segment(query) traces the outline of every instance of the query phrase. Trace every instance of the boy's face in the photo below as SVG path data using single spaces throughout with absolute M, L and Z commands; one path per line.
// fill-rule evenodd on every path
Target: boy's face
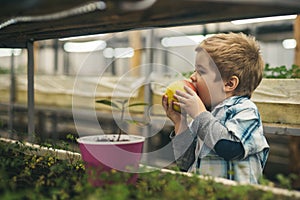
M 217 67 L 211 58 L 205 50 L 199 50 L 198 52 L 197 50 L 195 65 L 195 69 L 194 73 L 190 77 L 196 88 L 199 96 L 205 105 L 208 109 L 214 106 L 219 103 L 226 98 L 226 96 L 224 90 L 224 84 L 219 71 Z

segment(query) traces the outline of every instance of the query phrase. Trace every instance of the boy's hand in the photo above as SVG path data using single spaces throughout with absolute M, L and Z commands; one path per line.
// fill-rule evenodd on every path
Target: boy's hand
M 174 104 L 180 106 L 186 113 L 190 115 L 193 119 L 201 113 L 207 110 L 206 109 L 206 108 L 202 101 L 195 91 L 194 91 L 190 88 L 186 86 L 184 86 L 184 88 L 186 91 L 187 92 L 178 91 L 177 90 L 175 95 L 173 96 L 177 98 L 179 102 L 174 102 Z
M 176 102 L 172 102 L 172 104 L 169 104 L 168 101 L 168 97 L 167 95 L 163 95 L 162 98 L 162 106 L 163 106 L 168 118 L 174 123 L 175 130 L 175 134 L 181 133 L 181 132 L 185 131 L 188 127 L 187 122 L 187 118 L 186 113 L 180 113 L 176 111 L 173 108 L 173 104 Z

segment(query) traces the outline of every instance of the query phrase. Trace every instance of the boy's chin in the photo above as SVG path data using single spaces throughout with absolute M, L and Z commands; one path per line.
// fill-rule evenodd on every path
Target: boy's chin
M 207 111 L 211 111 L 213 107 L 211 103 L 212 102 L 206 102 L 208 103 L 203 102 L 205 107 Z
M 211 106 L 209 105 L 210 106 L 205 105 L 206 109 L 206 110 L 210 112 L 211 110 Z

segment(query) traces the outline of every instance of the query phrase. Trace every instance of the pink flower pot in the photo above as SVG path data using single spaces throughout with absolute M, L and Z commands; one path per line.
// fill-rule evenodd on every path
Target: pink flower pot
M 114 182 L 113 180 L 109 180 L 110 173 L 114 173 L 117 171 L 124 174 L 133 173 L 128 177 L 127 183 L 135 183 L 139 166 L 139 164 L 142 154 L 143 146 L 145 138 L 140 136 L 130 135 L 122 135 L 121 141 L 116 141 L 112 142 L 109 140 L 115 140 L 119 135 L 97 135 L 95 136 L 88 136 L 82 137 L 78 139 L 79 147 L 81 152 L 82 158 L 86 165 L 86 169 L 88 174 L 89 182 L 94 186 L 101 186 L 101 185 Z M 107 174 L 104 181 L 102 174 Z

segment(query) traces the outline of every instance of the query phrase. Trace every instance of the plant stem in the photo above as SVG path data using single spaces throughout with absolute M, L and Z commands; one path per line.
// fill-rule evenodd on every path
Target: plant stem
M 122 108 L 121 112 L 122 110 L 121 115 L 121 121 L 122 123 L 124 119 L 125 105 L 126 101 L 125 100 L 122 104 Z M 122 130 L 120 127 L 119 130 L 117 141 L 120 141 L 121 136 L 122 132 Z
M 122 134 L 122 131 L 120 127 L 119 130 L 117 141 L 121 141 L 120 140 Z

